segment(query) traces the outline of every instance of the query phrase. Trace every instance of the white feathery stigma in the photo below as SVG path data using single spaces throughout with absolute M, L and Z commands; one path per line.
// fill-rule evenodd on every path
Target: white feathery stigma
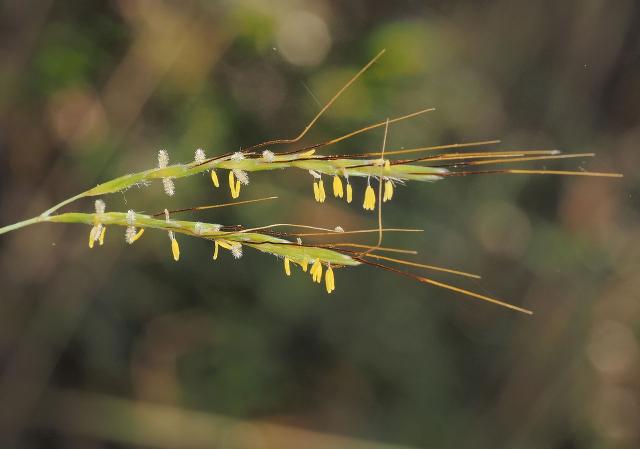
M 272 151 L 268 150 L 264 150 L 262 153 L 262 156 L 265 161 L 270 163 L 274 161 L 275 157 L 275 155 Z
M 173 196 L 175 193 L 175 184 L 171 178 L 162 178 L 163 187 L 165 192 L 168 196 Z M 158 168 L 166 168 L 169 163 L 169 156 L 166 150 L 163 149 L 158 152 Z
M 168 152 L 164 149 L 163 149 L 158 152 L 158 167 L 161 168 L 165 168 L 168 166 L 169 162 L 169 157 Z
M 248 185 L 249 183 L 249 178 L 248 173 L 242 170 L 238 169 L 234 169 L 232 170 L 234 174 L 234 175 L 239 182 L 243 185 Z
M 205 162 L 206 160 L 206 155 L 203 149 L 202 148 L 198 148 L 195 152 L 194 160 L 197 164 L 201 164 Z
M 97 199 L 94 204 L 95 210 L 97 214 L 103 214 L 105 211 L 106 206 L 105 202 L 101 199 Z
M 239 243 L 234 243 L 231 248 L 231 252 L 234 258 L 237 259 L 241 258 L 243 254 L 243 249 L 241 244 Z

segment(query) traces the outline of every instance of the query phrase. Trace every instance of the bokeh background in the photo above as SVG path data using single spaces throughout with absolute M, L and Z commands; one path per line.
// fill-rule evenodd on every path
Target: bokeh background
M 58 201 L 114 176 L 154 166 L 158 149 L 167 148 L 173 161 L 190 161 L 197 146 L 214 155 L 273 138 L 294 136 L 351 75 L 383 47 L 388 53 L 334 105 L 304 141 L 317 142 L 376 121 L 433 106 L 435 113 L 389 127 L 388 149 L 498 138 L 502 148 L 558 148 L 574 152 L 597 151 L 597 159 L 545 165 L 559 168 L 625 172 L 622 180 L 503 175 L 456 178 L 432 184 L 409 183 L 383 210 L 387 226 L 422 228 L 423 234 L 388 235 L 384 244 L 418 249 L 417 260 L 481 273 L 484 280 L 469 282 L 443 276 L 437 277 L 535 310 L 532 318 L 366 267 L 336 272 L 337 290 L 330 296 L 298 271 L 289 279 L 276 259 L 248 250 L 239 262 L 226 254 L 213 263 L 209 243 L 181 238 L 181 262 L 173 263 L 166 234 L 149 232 L 131 248 L 115 228 L 108 230 L 104 248 L 87 249 L 87 226 L 43 224 L 0 237 L 0 437 L 5 448 L 354 448 L 635 448 L 640 446 L 640 235 L 638 231 L 640 112 L 640 6 L 632 0 L 365 1 L 299 0 L 275 1 L 7 0 L 0 7 L 0 224 L 11 223 L 37 214 Z M 197 214 L 196 220 L 251 226 L 288 222 L 351 229 L 375 226 L 375 217 L 360 208 L 364 186 L 356 184 L 356 200 L 351 206 L 331 198 L 322 206 L 313 201 L 310 176 L 302 172 L 254 173 L 241 199 L 277 194 L 279 201 Z M 227 189 L 214 190 L 206 176 L 179 180 L 175 197 L 165 197 L 160 184 L 106 197 L 108 210 L 152 211 L 228 201 Z M 379 149 L 383 133 L 378 130 L 333 147 L 337 153 Z M 66 210 L 91 211 L 93 202 L 84 200 Z

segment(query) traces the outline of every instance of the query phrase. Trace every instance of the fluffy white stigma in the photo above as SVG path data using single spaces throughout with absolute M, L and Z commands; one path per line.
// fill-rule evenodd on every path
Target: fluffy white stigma
M 198 148 L 195 152 L 194 160 L 197 164 L 201 164 L 205 162 L 206 160 L 206 155 L 203 149 L 202 148 Z
M 170 178 L 163 178 L 162 180 L 163 186 L 165 193 L 169 196 L 173 196 L 175 193 L 175 185 L 172 179 Z
M 246 158 L 242 152 L 236 152 L 229 158 L 233 161 L 235 161 L 237 162 L 242 160 Z
M 239 243 L 235 243 L 231 248 L 231 252 L 234 258 L 237 259 L 241 258 L 243 254 L 243 249 L 241 244 Z
M 262 156 L 265 161 L 270 163 L 274 161 L 275 155 L 272 151 L 268 150 L 264 150 L 262 153 Z
M 158 152 L 158 167 L 161 168 L 165 168 L 168 166 L 169 162 L 169 156 L 167 151 L 163 149 Z
M 106 206 L 105 202 L 101 199 L 97 199 L 94 204 L 95 210 L 97 214 L 103 214 L 105 211 Z
M 129 226 L 133 226 L 135 223 L 135 212 L 131 209 L 127 211 L 126 219 L 127 223 Z
M 236 178 L 240 183 L 244 185 L 248 185 L 249 183 L 249 178 L 248 173 L 242 170 L 236 169 L 232 170 Z
M 129 226 L 126 228 L 125 235 L 125 241 L 129 244 L 133 244 L 135 240 L 137 231 L 135 227 L 136 226 Z

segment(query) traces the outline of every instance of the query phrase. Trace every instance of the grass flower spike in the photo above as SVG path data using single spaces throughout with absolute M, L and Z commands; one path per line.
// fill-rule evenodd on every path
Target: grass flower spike
M 357 243 L 303 244 L 299 237 L 317 235 L 335 235 L 339 231 L 300 225 L 275 224 L 259 228 L 248 228 L 170 219 L 169 214 L 260 201 L 265 199 L 243 201 L 162 212 L 155 215 L 127 212 L 105 212 L 105 204 L 101 199 L 95 200 L 95 213 L 53 213 L 79 199 L 121 192 L 135 186 L 145 186 L 155 180 L 160 180 L 167 195 L 175 195 L 175 180 L 210 171 L 212 183 L 220 187 L 216 169 L 229 170 L 229 186 L 232 198 L 239 198 L 241 186 L 249 183 L 248 173 L 288 169 L 305 170 L 313 176 L 314 199 L 324 204 L 326 196 L 322 175 L 333 177 L 332 190 L 335 198 L 346 198 L 346 203 L 353 203 L 353 178 L 366 178 L 363 208 L 370 211 L 376 210 L 376 197 L 380 205 L 394 197 L 396 187 L 412 181 L 432 182 L 460 176 L 497 174 L 608 177 L 622 177 L 620 173 L 516 168 L 502 168 L 504 164 L 594 157 L 593 153 L 562 154 L 554 149 L 533 150 L 513 149 L 491 151 L 479 148 L 500 143 L 496 140 L 477 141 L 385 151 L 384 143 L 381 151 L 322 155 L 321 151 L 360 134 L 384 127 L 386 136 L 389 125 L 420 116 L 436 109 L 428 108 L 372 124 L 326 141 L 279 152 L 271 150 L 277 146 L 298 144 L 341 94 L 381 57 L 383 50 L 358 72 L 327 102 L 297 136 L 267 141 L 235 151 L 208 158 L 202 149 L 196 150 L 193 162 L 169 165 L 169 156 L 166 150 L 159 150 L 157 166 L 111 179 L 52 206 L 37 216 L 0 228 L 0 235 L 37 223 L 80 223 L 91 226 L 88 245 L 92 249 L 96 241 L 103 245 L 107 226 L 124 226 L 126 243 L 132 244 L 147 230 L 153 229 L 168 233 L 174 260 L 179 261 L 180 249 L 175 233 L 212 241 L 214 245 L 213 260 L 217 259 L 219 247 L 230 250 L 234 258 L 240 258 L 245 247 L 284 259 L 286 275 L 291 275 L 291 263 L 300 265 L 305 273 L 309 271 L 314 282 L 321 284 L 324 264 L 326 268 L 325 285 L 328 294 L 335 290 L 334 269 L 364 265 L 381 269 L 424 283 L 525 313 L 530 311 L 503 301 L 430 278 L 398 269 L 383 262 L 471 277 L 477 276 L 453 270 L 380 255 L 384 250 L 413 254 L 411 250 L 381 247 L 383 233 L 393 231 L 382 226 L 381 206 L 378 210 L 378 229 L 339 232 L 341 236 L 351 233 L 374 232 L 378 234 L 378 243 L 374 246 Z M 278 226 L 294 226 L 321 231 L 313 233 L 284 233 L 269 230 Z M 371 185 L 371 178 L 378 181 L 378 195 Z M 416 230 L 396 229 L 403 232 Z

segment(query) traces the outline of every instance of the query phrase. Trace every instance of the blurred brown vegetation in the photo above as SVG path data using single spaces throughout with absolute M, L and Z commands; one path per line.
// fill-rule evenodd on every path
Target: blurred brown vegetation
M 598 152 L 589 169 L 623 171 L 624 180 L 505 176 L 457 178 L 430 185 L 414 183 L 400 190 L 384 211 L 387 225 L 424 228 L 424 235 L 392 236 L 385 243 L 418 249 L 422 261 L 481 273 L 485 279 L 465 285 L 536 310 L 530 318 L 363 267 L 336 274 L 337 291 L 330 296 L 299 273 L 287 279 L 272 258 L 249 252 L 238 262 L 226 257 L 212 263 L 209 245 L 184 239 L 180 263 L 172 262 L 166 236 L 150 233 L 130 248 L 114 228 L 107 232 L 105 247 L 88 251 L 85 227 L 55 225 L 34 227 L 0 237 L 0 439 L 6 448 L 244 447 L 633 448 L 640 446 L 640 287 L 639 180 L 640 152 L 640 9 L 634 0 L 606 0 L 379 1 L 294 0 L 290 1 L 7 0 L 0 7 L 0 224 L 32 216 L 89 186 L 124 173 L 153 166 L 157 149 L 168 148 L 173 161 L 190 160 L 197 146 L 214 155 L 272 138 L 294 136 L 346 79 L 383 47 L 388 53 L 322 119 L 306 141 L 320 141 L 374 121 L 434 105 L 435 114 L 390 127 L 389 148 L 500 138 L 503 146 Z M 204 221 L 253 226 L 282 221 L 349 228 L 375 226 L 375 219 L 356 204 L 313 202 L 308 174 L 287 172 L 254 174 L 243 198 L 276 193 L 280 201 L 198 215 Z M 229 193 L 213 189 L 205 177 L 177 181 L 177 196 L 167 199 L 159 185 L 105 198 L 108 210 L 151 211 L 224 201 Z M 383 133 L 375 132 L 341 145 L 334 151 L 353 152 L 379 148 Z M 74 204 L 69 210 L 90 210 L 91 202 Z M 575 168 L 576 161 L 553 166 Z

